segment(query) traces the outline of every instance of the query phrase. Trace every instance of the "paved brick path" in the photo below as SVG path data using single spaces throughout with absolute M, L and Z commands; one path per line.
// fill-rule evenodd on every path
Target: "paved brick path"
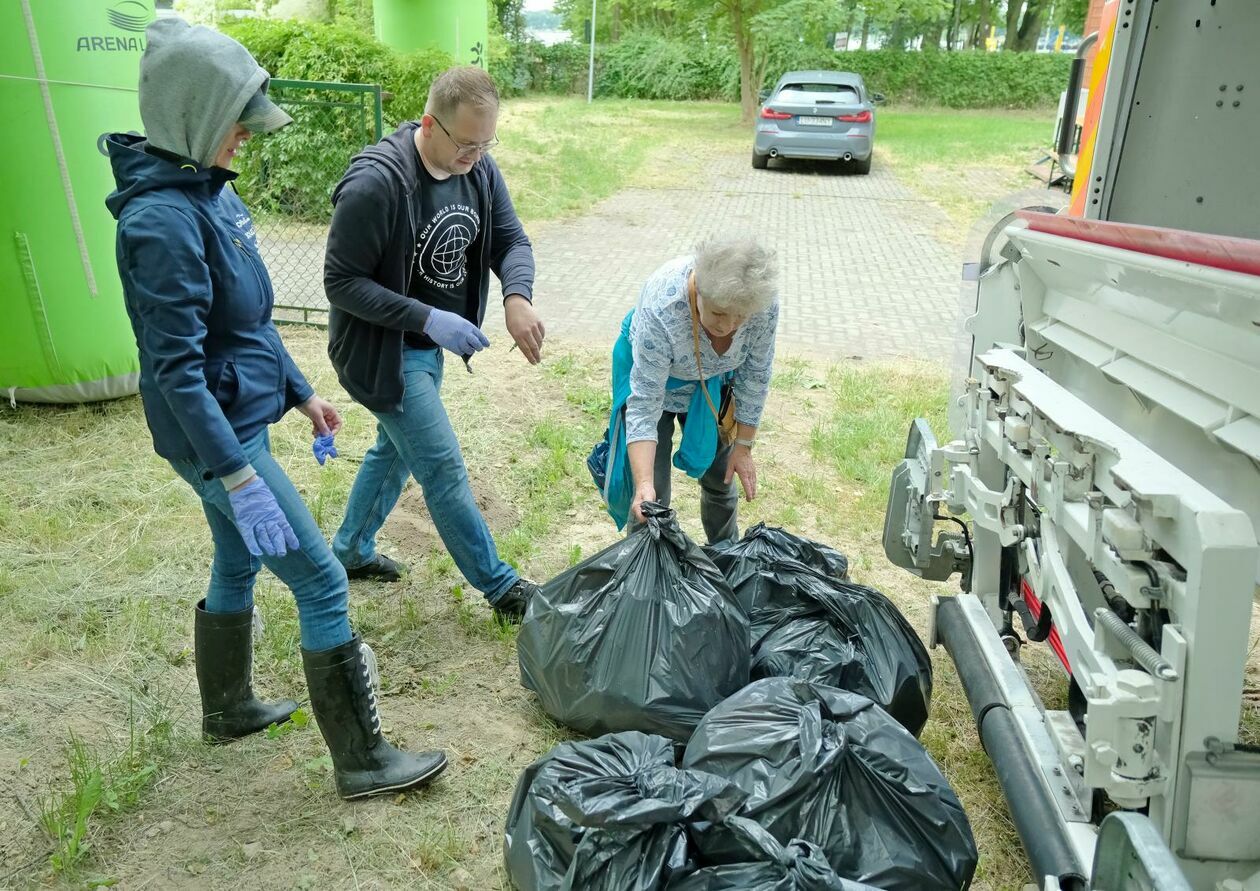
M 580 218 L 530 226 L 538 267 L 536 301 L 550 334 L 600 345 L 610 344 L 646 277 L 663 261 L 686 252 L 706 235 L 741 230 L 758 232 L 780 252 L 782 273 L 779 355 L 808 355 L 821 358 L 914 356 L 948 363 L 956 323 L 960 254 L 933 235 L 949 224 L 942 211 L 905 188 L 879 161 L 869 176 L 838 175 L 830 165 L 773 162 L 770 170 L 754 171 L 743 153 L 709 163 L 704 177 L 687 188 L 626 189 L 601 202 Z M 262 232 L 262 246 L 282 303 L 322 307 L 323 230 L 316 233 Z M 505 337 L 498 300 L 493 302 L 485 328 L 492 338 Z
M 878 161 L 870 176 L 837 175 L 820 166 L 794 164 L 757 172 L 743 155 L 721 159 L 709 167 L 709 179 L 687 188 L 625 190 L 605 200 L 579 219 L 531 226 L 538 267 L 536 301 L 551 335 L 609 344 L 645 278 L 664 260 L 685 252 L 706 235 L 733 230 L 755 230 L 779 250 L 782 267 L 779 354 L 809 354 L 820 358 L 920 356 L 948 363 L 957 314 L 960 257 L 956 248 L 942 244 L 932 233 L 947 223 L 940 210 L 903 187 Z M 503 336 L 501 310 L 493 310 L 485 328 L 493 336 Z

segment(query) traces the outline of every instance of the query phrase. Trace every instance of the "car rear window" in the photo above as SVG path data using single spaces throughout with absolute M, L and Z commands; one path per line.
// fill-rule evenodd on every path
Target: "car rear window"
M 836 101 L 851 102 L 858 102 L 858 93 L 855 87 L 848 85 L 832 83 L 820 83 L 802 82 L 785 84 L 779 94 L 790 93 L 832 94 L 827 97 Z

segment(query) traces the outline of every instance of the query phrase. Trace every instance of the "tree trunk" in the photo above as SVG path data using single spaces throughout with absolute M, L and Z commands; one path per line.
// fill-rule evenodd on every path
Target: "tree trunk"
M 1018 40 L 1018 27 L 1025 0 L 1008 0 L 1008 5 L 1006 17 L 1006 33 L 1004 47 L 1004 51 L 1016 51 Z
M 908 22 L 903 18 L 899 18 L 894 22 L 886 48 L 898 50 L 905 50 L 907 40 Z
M 941 45 L 942 39 L 946 32 L 947 26 L 944 21 L 933 23 L 922 35 L 922 51 L 939 51 Z
M 754 83 L 754 47 L 742 3 L 737 0 L 731 7 L 733 28 L 740 65 L 741 108 L 743 121 L 747 123 L 753 120 L 756 113 L 758 102 L 757 87 Z
M 977 32 L 979 36 L 979 41 L 974 44 L 984 48 L 987 46 L 987 41 L 991 26 L 990 15 L 991 11 L 990 4 L 990 0 L 978 0 L 978 14 L 979 18 Z
M 864 16 L 862 26 L 860 48 L 862 50 L 867 50 L 871 23 L 871 20 L 869 14 Z
M 1007 43 L 1009 47 L 1014 40 L 1013 51 L 1026 52 L 1035 50 L 1040 33 L 1041 24 L 1047 10 L 1044 0 L 1027 0 L 1027 6 L 1017 32 L 1013 35 L 1008 32 Z

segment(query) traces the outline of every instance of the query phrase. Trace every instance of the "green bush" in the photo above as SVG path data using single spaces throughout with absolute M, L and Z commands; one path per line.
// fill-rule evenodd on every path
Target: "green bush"
M 853 71 L 862 75 L 871 90 L 883 93 L 891 102 L 937 105 L 960 108 L 1020 108 L 1052 105 L 1066 85 L 1071 58 L 1063 54 L 960 52 L 911 52 L 884 50 L 838 53 L 822 48 L 799 45 L 774 50 L 766 67 L 766 87 L 787 71 L 816 69 Z M 671 39 L 652 33 L 639 33 L 597 48 L 596 93 L 607 97 L 680 100 L 713 99 L 739 100 L 739 66 L 734 50 L 708 41 Z M 530 67 L 529 89 L 544 92 L 579 92 L 585 89 L 586 47 L 570 43 L 547 48 L 545 64 L 536 52 Z
M 393 93 L 393 98 L 385 107 L 385 116 L 389 126 L 395 126 L 402 121 L 419 119 L 422 115 L 431 84 L 440 74 L 454 64 L 453 58 L 447 53 L 437 50 L 421 50 L 398 55 L 396 77 L 391 86 L 382 85 Z
M 237 164 L 239 188 L 253 210 L 313 222 L 326 222 L 331 215 L 330 194 L 353 155 L 375 140 L 372 116 L 364 114 L 361 108 L 339 104 L 347 102 L 347 95 L 308 91 L 277 90 L 277 96 L 295 120 L 294 125 L 247 145 Z M 383 103 L 383 122 L 387 133 L 400 122 L 421 117 L 431 82 L 454 62 L 448 54 L 433 49 L 401 54 L 383 45 L 351 23 L 329 24 L 251 19 L 230 26 L 225 30 L 251 50 L 258 62 L 277 79 L 379 84 L 389 99 Z
M 489 36 L 487 54 L 487 70 L 495 82 L 502 97 L 512 97 L 521 95 L 529 89 L 529 75 L 527 53 L 527 47 L 508 41 L 494 25 L 493 20 Z
M 788 56 L 773 59 L 766 79 L 771 82 L 787 70 L 812 69 L 846 70 L 861 74 L 871 90 L 883 93 L 890 102 L 938 105 L 956 108 L 1026 108 L 1054 104 L 1067 83 L 1071 57 L 1064 54 L 992 53 L 980 51 L 944 52 L 909 52 L 882 50 L 839 53 L 809 48 L 802 48 Z
M 248 48 L 259 64 L 274 77 L 281 77 L 279 70 L 290 43 L 312 26 L 298 21 L 274 21 L 252 18 L 246 18 L 222 25 L 223 31 Z
M 280 215 L 290 219 L 323 224 L 331 219 L 331 191 L 344 173 L 350 158 L 370 141 L 373 134 L 368 127 L 355 125 L 346 114 L 321 114 L 319 105 L 287 107 L 294 120 L 292 125 L 260 139 L 249 142 L 238 158 L 235 166 L 238 173 L 237 188 L 252 211 L 261 214 Z
M 437 50 L 422 50 L 404 54 L 391 49 L 353 25 L 250 19 L 227 27 L 227 32 L 247 47 L 262 66 L 275 78 L 349 83 L 378 84 L 391 96 L 384 106 L 384 117 L 390 127 L 421 115 L 430 84 L 442 71 L 454 64 L 451 55 Z
M 728 48 L 704 42 L 672 40 L 648 33 L 639 33 L 601 48 L 598 54 L 597 87 L 599 95 L 612 97 L 675 100 L 700 99 L 737 99 L 739 95 L 739 73 L 737 57 Z
M 536 41 L 529 41 L 525 48 L 525 64 L 528 90 L 553 94 L 586 93 L 589 45 L 566 42 L 548 46 Z

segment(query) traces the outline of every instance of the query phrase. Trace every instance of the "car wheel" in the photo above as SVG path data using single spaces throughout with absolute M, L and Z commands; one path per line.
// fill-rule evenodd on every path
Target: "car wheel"
M 759 154 L 754 148 L 752 155 L 752 167 L 755 169 L 765 169 L 768 167 L 769 157 L 768 155 Z
M 851 164 L 852 173 L 863 175 L 870 174 L 872 162 L 872 156 L 864 160 L 853 160 Z

